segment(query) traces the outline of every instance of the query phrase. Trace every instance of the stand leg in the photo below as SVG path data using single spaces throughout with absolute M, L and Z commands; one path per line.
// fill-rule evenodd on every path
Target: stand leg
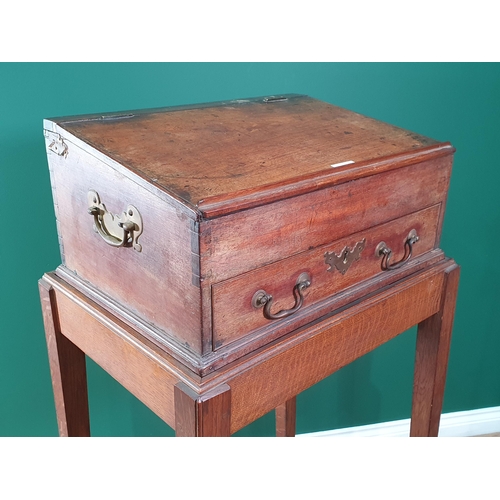
M 231 397 L 230 388 L 226 383 L 207 393 L 200 396 L 185 384 L 180 381 L 174 388 L 175 422 L 175 426 L 176 436 L 185 437 L 222 437 L 230 435 Z
M 421 322 L 418 327 L 414 381 L 411 425 L 410 436 L 431 436 L 436 437 L 438 433 L 443 400 L 448 359 L 460 270 L 455 263 L 446 271 L 440 310 L 434 315 Z
M 53 288 L 42 279 L 39 283 L 40 296 L 41 300 L 49 359 L 52 382 L 58 423 L 59 435 L 66 437 L 90 437 L 90 428 L 85 360 L 85 354 L 76 346 L 60 333 L 55 296 Z
M 275 408 L 276 418 L 276 437 L 294 437 L 296 432 L 296 397 L 293 397 L 284 403 Z

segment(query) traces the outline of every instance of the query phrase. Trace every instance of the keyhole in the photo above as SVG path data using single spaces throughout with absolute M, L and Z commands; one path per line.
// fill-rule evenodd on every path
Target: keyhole
M 346 249 L 344 252 L 343 259 L 343 263 L 346 264 L 348 259 L 349 249 Z

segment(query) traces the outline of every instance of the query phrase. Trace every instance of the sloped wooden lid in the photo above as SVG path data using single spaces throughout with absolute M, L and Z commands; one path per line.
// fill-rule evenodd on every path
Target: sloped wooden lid
M 306 96 L 294 95 L 239 100 L 201 105 L 169 108 L 46 120 L 45 127 L 67 132 L 169 194 L 204 217 L 215 217 L 328 185 L 417 161 L 423 157 L 448 154 L 454 150 L 449 143 L 442 143 Z

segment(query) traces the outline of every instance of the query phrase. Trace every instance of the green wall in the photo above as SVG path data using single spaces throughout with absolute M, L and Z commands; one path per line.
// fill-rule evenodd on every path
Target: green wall
M 280 93 L 302 93 L 443 141 L 450 141 L 457 148 L 441 247 L 462 266 L 462 272 L 444 405 L 445 412 L 500 406 L 500 292 L 500 260 L 495 256 L 500 245 L 500 224 L 498 138 L 500 130 L 500 64 L 283 63 L 123 64 L 44 63 L 21 64 L 0 63 L 0 205 L 1 209 L 0 346 L 0 436 L 55 436 L 57 428 L 36 282 L 44 272 L 55 269 L 60 261 L 42 129 L 42 119 L 48 117 L 205 102 Z M 410 417 L 415 330 L 410 330 L 298 396 L 297 432 L 303 433 L 379 422 Z M 92 430 L 96 436 L 171 436 L 174 432 L 91 361 L 88 368 Z M 265 436 L 274 434 L 272 413 L 237 433 L 242 436 Z

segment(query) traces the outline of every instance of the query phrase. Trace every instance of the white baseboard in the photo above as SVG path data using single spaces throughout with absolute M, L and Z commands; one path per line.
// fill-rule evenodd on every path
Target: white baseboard
M 449 413 L 441 415 L 439 437 L 467 437 L 500 432 L 500 406 L 496 407 Z M 406 437 L 409 435 L 410 423 L 410 418 L 401 420 L 348 428 L 339 429 L 319 432 L 299 434 L 296 437 Z

